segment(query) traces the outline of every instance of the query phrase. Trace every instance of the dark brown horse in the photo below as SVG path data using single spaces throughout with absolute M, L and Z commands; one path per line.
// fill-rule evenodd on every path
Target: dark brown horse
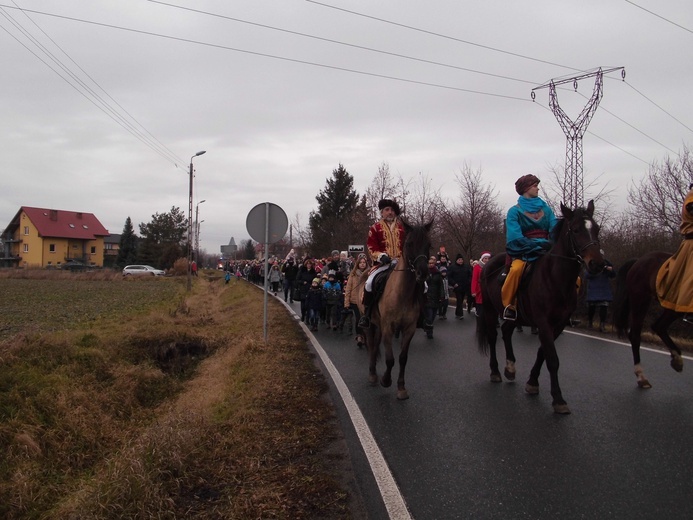
M 429 232 L 432 226 L 432 221 L 423 226 L 412 226 L 403 221 L 405 232 L 405 239 L 402 258 L 388 273 L 388 278 L 381 296 L 372 311 L 370 328 L 365 331 L 369 354 L 369 381 L 373 384 L 377 383 L 376 363 L 380 355 L 380 342 L 384 344 L 386 369 L 380 381 L 382 386 L 389 387 L 392 383 L 391 371 L 394 365 L 393 340 L 396 334 L 400 335 L 399 373 L 397 381 L 397 398 L 401 400 L 409 398 L 405 385 L 405 370 L 407 362 L 409 346 L 416 330 L 416 325 L 424 303 L 424 284 L 428 274 L 427 263 L 431 247 Z
M 595 273 L 603 269 L 604 263 L 599 244 L 599 227 L 593 220 L 594 205 L 591 200 L 586 208 L 570 209 L 561 204 L 562 217 L 553 230 L 553 247 L 533 264 L 532 271 L 527 280 L 522 280 L 518 293 L 518 321 L 504 321 L 501 329 L 506 351 L 506 362 L 505 377 L 512 381 L 515 377 L 515 361 L 511 338 L 516 325 L 531 325 L 538 328 L 540 343 L 536 359 L 525 387 L 527 394 L 539 394 L 538 380 L 542 364 L 545 360 L 550 376 L 554 412 L 564 414 L 570 413 L 559 386 L 558 375 L 559 361 L 554 341 L 560 335 L 577 305 L 576 281 L 583 267 Z M 491 381 L 498 382 L 502 380 L 499 372 L 495 346 L 498 334 L 496 328 L 498 317 L 503 309 L 499 276 L 505 266 L 505 253 L 493 256 L 482 271 L 481 280 L 483 303 L 481 322 L 477 328 L 477 338 L 480 351 L 485 354 L 490 353 Z
M 662 265 L 672 254 L 664 252 L 651 252 L 637 259 L 629 260 L 620 267 L 617 274 L 616 289 L 613 305 L 613 320 L 619 337 L 627 336 L 631 344 L 634 363 L 634 369 L 638 387 L 648 389 L 652 386 L 645 376 L 641 365 L 640 354 L 641 335 L 644 322 L 651 302 L 657 298 L 655 284 L 657 273 Z M 672 368 L 680 373 L 683 369 L 683 361 L 680 348 L 676 345 L 668 333 L 668 329 L 674 321 L 684 315 L 660 306 L 662 312 L 650 327 L 658 335 L 670 351 Z

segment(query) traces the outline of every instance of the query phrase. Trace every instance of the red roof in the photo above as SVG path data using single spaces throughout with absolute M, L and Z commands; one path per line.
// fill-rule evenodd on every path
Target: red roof
M 110 234 L 93 213 L 46 209 L 22 206 L 19 212 L 15 218 L 18 219 L 20 212 L 25 212 L 28 217 L 37 229 L 40 236 L 45 237 L 63 238 L 87 240 L 92 240 L 100 236 L 106 236 Z M 20 225 L 19 220 L 16 224 Z

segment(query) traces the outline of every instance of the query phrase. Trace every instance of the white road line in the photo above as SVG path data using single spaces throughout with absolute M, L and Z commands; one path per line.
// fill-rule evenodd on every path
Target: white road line
M 606 342 L 626 347 L 630 349 L 631 347 L 630 343 L 600 337 L 578 332 L 564 330 L 566 333 L 578 336 L 580 336 L 592 339 L 597 339 Z M 644 347 L 641 345 L 640 349 L 643 350 L 669 356 L 670 354 L 669 350 L 664 350 L 648 347 Z M 682 355 L 682 358 L 693 361 L 693 357 L 684 355 Z
M 327 354 L 305 324 L 300 322 L 301 326 L 308 336 L 314 348 L 320 357 L 335 385 L 343 401 L 366 456 L 380 491 L 386 509 L 391 520 L 414 520 L 400 491 L 385 459 L 361 411 L 338 371 Z M 292 308 L 280 299 L 289 309 L 293 313 Z M 298 321 L 299 317 L 294 313 L 295 317 Z

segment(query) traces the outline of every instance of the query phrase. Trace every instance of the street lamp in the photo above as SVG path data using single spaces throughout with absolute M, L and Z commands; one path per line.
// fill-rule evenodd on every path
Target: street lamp
M 187 292 L 190 292 L 192 287 L 192 217 L 193 195 L 193 159 L 207 152 L 205 151 L 200 151 L 191 157 L 189 171 L 189 206 L 188 217 L 187 258 L 188 262 L 187 269 Z
M 202 200 L 197 203 L 195 213 L 195 254 L 194 256 L 199 265 L 199 226 L 198 221 L 199 209 L 199 205 L 207 201 L 206 200 Z
M 205 222 L 204 218 L 203 220 L 200 220 L 196 227 L 196 253 L 195 257 L 199 267 L 200 262 L 199 255 L 199 239 L 201 224 Z

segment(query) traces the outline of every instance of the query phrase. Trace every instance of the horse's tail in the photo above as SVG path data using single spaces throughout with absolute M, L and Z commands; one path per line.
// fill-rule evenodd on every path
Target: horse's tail
M 623 264 L 618 270 L 616 280 L 616 289 L 613 304 L 613 321 L 619 338 L 627 335 L 629 327 L 630 301 L 626 279 L 628 273 L 638 259 L 630 259 Z

